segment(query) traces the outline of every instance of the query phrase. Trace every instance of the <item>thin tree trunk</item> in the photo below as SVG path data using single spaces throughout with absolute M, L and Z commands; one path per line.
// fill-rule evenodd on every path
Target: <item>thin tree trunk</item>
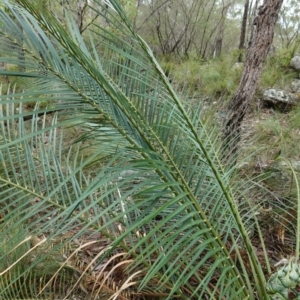
M 254 25 L 256 26 L 256 31 L 252 42 L 248 49 L 245 62 L 244 70 L 237 90 L 229 104 L 227 114 L 223 127 L 223 132 L 224 150 L 223 157 L 226 162 L 236 163 L 236 152 L 240 139 L 241 125 L 247 109 L 254 96 L 265 59 L 272 44 L 274 33 L 274 29 L 283 0 L 265 0 L 263 5 L 259 7 L 258 14 L 254 21 Z
M 223 2 L 223 6 L 221 14 L 221 19 L 219 23 L 218 24 L 219 29 L 218 32 L 213 56 L 215 57 L 219 57 L 221 55 L 223 42 L 224 33 L 226 25 L 225 26 L 225 21 L 227 16 L 228 10 L 230 7 L 230 5 L 226 5 L 226 7 Z
M 222 49 L 222 38 L 218 38 L 220 39 L 217 39 L 215 47 L 215 49 L 213 57 L 216 58 L 214 57 L 219 57 L 221 55 Z
M 249 18 L 248 28 L 249 26 L 250 28 L 250 29 L 248 33 L 248 47 L 250 46 L 253 39 L 255 24 L 254 26 L 254 21 L 256 13 L 258 9 L 258 6 L 259 0 L 256 0 L 253 8 L 251 3 L 250 8 L 252 7 L 252 10 L 248 18 Z
M 247 22 L 249 6 L 249 0 L 246 0 L 245 2 L 244 9 L 243 18 L 242 22 L 240 38 L 239 49 L 241 51 L 238 59 L 239 62 L 242 62 L 243 58 L 243 54 L 245 47 L 245 40 L 246 32 Z

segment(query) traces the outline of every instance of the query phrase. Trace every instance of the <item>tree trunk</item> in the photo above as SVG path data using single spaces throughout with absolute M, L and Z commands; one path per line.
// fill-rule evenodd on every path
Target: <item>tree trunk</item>
M 223 3 L 223 6 L 221 12 L 221 18 L 217 25 L 218 29 L 215 46 L 213 54 L 214 59 L 215 58 L 220 56 L 222 52 L 222 47 L 223 43 L 224 33 L 226 25 L 226 21 L 229 8 L 230 8 L 230 4 L 227 4 Z
M 239 62 L 242 62 L 243 58 L 243 51 L 245 47 L 245 40 L 246 32 L 247 22 L 249 6 L 249 0 L 246 0 L 245 2 L 244 9 L 243 18 L 242 22 L 240 38 L 239 49 L 241 51 L 238 59 Z
M 262 69 L 264 61 L 272 44 L 274 33 L 274 29 L 283 0 L 265 0 L 263 5 L 259 7 L 258 14 L 254 21 L 256 28 L 253 40 L 248 49 L 245 62 L 244 70 L 237 90 L 229 104 L 226 118 L 223 127 L 223 135 L 224 149 L 223 158 L 228 162 L 235 163 L 237 147 L 240 141 L 241 125 L 247 109 L 254 96 Z
M 220 39 L 217 39 L 215 47 L 215 49 L 213 57 L 215 58 L 220 56 L 221 55 L 222 47 L 222 38 L 218 38 Z
M 249 8 L 251 8 L 251 12 L 249 16 L 248 29 L 249 27 L 248 38 L 248 44 L 247 46 L 249 47 L 253 39 L 255 25 L 253 24 L 255 23 L 254 21 L 256 14 L 256 13 L 258 10 L 258 8 L 259 0 L 255 0 L 255 3 L 253 7 L 251 2 L 251 4 Z

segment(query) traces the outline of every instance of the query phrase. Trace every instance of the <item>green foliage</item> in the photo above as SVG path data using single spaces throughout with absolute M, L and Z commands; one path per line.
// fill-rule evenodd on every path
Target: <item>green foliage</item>
M 263 73 L 262 73 L 259 85 L 260 89 L 275 87 L 284 89 L 289 85 L 292 80 L 297 77 L 298 73 L 290 67 L 290 62 L 293 57 L 298 46 L 298 43 L 294 43 L 293 45 L 288 48 L 284 48 L 277 50 L 274 54 L 270 54 L 265 64 Z
M 26 231 L 21 228 L 7 233 L 6 239 L 2 240 L 0 245 L 1 255 L 0 261 L 1 275 L 0 287 L 1 291 L 1 296 L 7 299 L 11 298 L 12 299 L 22 294 L 22 289 L 25 290 L 28 284 L 24 283 L 24 277 L 22 276 L 26 270 L 27 266 L 30 265 L 29 257 L 25 253 L 30 250 L 30 245 L 28 239 L 26 241 Z M 7 289 L 7 285 L 11 285 L 9 289 Z M 9 223 L 7 227 L 9 228 Z
M 228 170 L 220 161 L 220 145 L 218 133 L 201 120 L 201 107 L 181 101 L 147 44 L 132 28 L 118 1 L 111 0 L 108 7 L 100 1 L 94 1 L 94 9 L 111 28 L 97 26 L 92 32 L 87 45 L 72 20 L 68 20 L 67 31 L 47 10 L 41 10 L 30 1 L 17 0 L 18 6 L 3 1 L 14 17 L 0 9 L 0 20 L 5 26 L 0 27 L 0 35 L 6 38 L 0 45 L 0 59 L 6 55 L 12 65 L 23 67 L 15 70 L 1 70 L 1 74 L 27 79 L 25 90 L 1 95 L 0 126 L 0 213 L 6 216 L 0 226 L 0 238 L 7 253 L 14 253 L 14 245 L 6 237 L 22 228 L 21 242 L 24 235 L 37 238 L 28 251 L 22 248 L 12 259 L 17 261 L 20 256 L 27 270 L 11 277 L 14 265 L 9 261 L 6 276 L 0 276 L 0 284 L 6 288 L 0 291 L 0 296 L 5 298 L 26 275 L 33 289 L 19 288 L 17 297 L 60 298 L 71 298 L 82 286 L 87 299 L 132 299 L 151 298 L 175 299 L 268 299 L 266 284 L 273 260 L 267 253 L 258 212 L 264 209 L 264 197 L 248 198 L 253 186 L 242 178 L 234 180 L 233 170 Z M 232 63 L 225 59 L 198 66 L 188 66 L 192 69 L 191 82 L 199 70 L 200 86 L 220 84 L 217 94 L 228 94 L 238 78 L 237 71 L 231 70 Z M 32 111 L 25 111 L 25 105 L 35 99 L 38 103 Z M 12 46 L 25 50 L 24 60 L 20 60 L 18 51 L 12 51 Z M 76 131 L 75 140 L 70 144 L 71 127 Z M 51 104 L 45 108 L 38 105 L 42 100 Z M 278 212 L 287 212 L 291 207 L 287 205 Z M 43 278 L 37 287 L 36 278 Z M 290 243 L 299 244 L 298 238 Z M 16 42 L 14 36 L 23 37 Z M 290 222 L 297 220 L 293 214 Z
M 169 70 L 170 76 L 179 89 L 186 88 L 191 94 L 196 93 L 201 93 L 202 96 L 214 98 L 216 99 L 223 96 L 231 96 L 237 87 L 241 74 L 242 68 L 236 67 L 235 62 L 235 55 L 229 55 L 210 61 L 202 61 L 190 59 L 176 63 L 172 63 L 172 61 L 165 62 L 162 64 L 165 69 Z
M 243 69 L 242 64 L 237 63 L 240 52 L 238 50 L 215 59 L 207 61 L 203 61 L 196 59 L 192 59 L 180 60 L 169 57 L 168 59 L 163 58 L 161 62 L 163 69 L 173 81 L 179 90 L 186 89 L 192 94 L 201 94 L 202 96 L 217 99 L 229 99 L 237 89 Z M 288 48 L 279 49 L 275 52 L 270 54 L 265 63 L 259 84 L 259 91 L 272 87 L 282 88 L 285 89 L 298 74 L 295 70 L 291 69 L 290 64 L 291 59 L 295 54 L 299 44 L 295 42 Z
M 273 160 L 280 155 L 281 156 L 291 160 L 296 160 L 300 159 L 298 148 L 300 141 L 298 130 L 299 130 L 299 108 L 296 109 L 286 114 L 282 114 L 270 111 L 269 113 L 268 111 L 262 116 L 256 116 L 257 120 L 255 123 L 252 135 L 256 137 L 253 146 L 254 148 L 249 147 L 249 152 L 258 150 L 256 149 L 261 147 L 260 157 L 264 164 L 269 164 Z

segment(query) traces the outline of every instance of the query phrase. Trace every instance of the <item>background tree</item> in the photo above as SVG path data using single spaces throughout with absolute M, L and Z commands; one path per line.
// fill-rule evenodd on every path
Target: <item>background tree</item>
M 248 107 L 254 96 L 260 75 L 262 71 L 263 64 L 273 42 L 274 30 L 283 1 L 284 0 L 265 0 L 263 5 L 259 7 L 258 14 L 254 21 L 255 29 L 254 37 L 248 49 L 243 73 L 237 90 L 231 100 L 228 106 L 228 111 L 226 119 L 224 123 L 224 128 L 223 132 L 225 147 L 228 147 L 224 157 L 234 155 L 240 139 L 241 127 L 242 122 Z
M 223 40 L 225 35 L 233 36 L 229 33 L 233 28 L 227 29 L 228 18 L 227 14 L 236 2 L 232 0 L 216 1 L 188 1 L 178 0 L 174 1 L 164 0 L 157 0 L 143 3 L 140 7 L 140 14 L 136 21 L 138 32 L 143 35 L 157 54 L 168 54 L 186 57 L 190 55 L 205 59 L 213 56 L 216 49 L 216 43 L 220 46 L 221 44 L 226 45 L 232 44 L 232 41 Z
M 242 53 L 245 48 L 246 31 L 247 27 L 248 14 L 249 8 L 250 0 L 245 0 L 243 16 L 242 21 L 240 37 L 239 48 L 241 52 L 239 56 L 238 61 L 240 62 L 242 61 L 243 53 Z
M 297 1 L 292 0 L 288 0 L 283 3 L 283 8 L 280 12 L 279 17 L 279 21 L 276 27 L 276 32 L 278 33 L 279 39 L 278 46 L 282 46 L 286 48 L 290 47 L 299 37 L 300 24 L 299 17 L 300 9 Z
M 87 7 L 92 4 L 89 0 L 52 0 L 54 1 L 48 0 L 38 0 L 36 5 L 39 5 L 41 9 L 46 8 L 54 12 L 61 22 L 66 23 L 66 13 L 72 15 L 81 34 L 83 34 L 86 29 L 94 22 L 95 22 L 98 17 L 99 16 Z

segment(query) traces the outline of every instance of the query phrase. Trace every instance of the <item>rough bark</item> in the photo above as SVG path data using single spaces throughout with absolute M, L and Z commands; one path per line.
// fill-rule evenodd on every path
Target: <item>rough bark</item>
M 283 0 L 265 0 L 263 5 L 259 7 L 258 14 L 254 21 L 255 22 L 256 30 L 252 42 L 247 51 L 243 74 L 236 92 L 229 103 L 227 114 L 223 127 L 224 152 L 223 156 L 226 161 L 236 162 L 236 155 L 237 147 L 240 141 L 241 125 L 247 109 L 255 94 L 259 78 L 262 70 L 263 64 L 272 44 L 274 33 L 274 29 Z

